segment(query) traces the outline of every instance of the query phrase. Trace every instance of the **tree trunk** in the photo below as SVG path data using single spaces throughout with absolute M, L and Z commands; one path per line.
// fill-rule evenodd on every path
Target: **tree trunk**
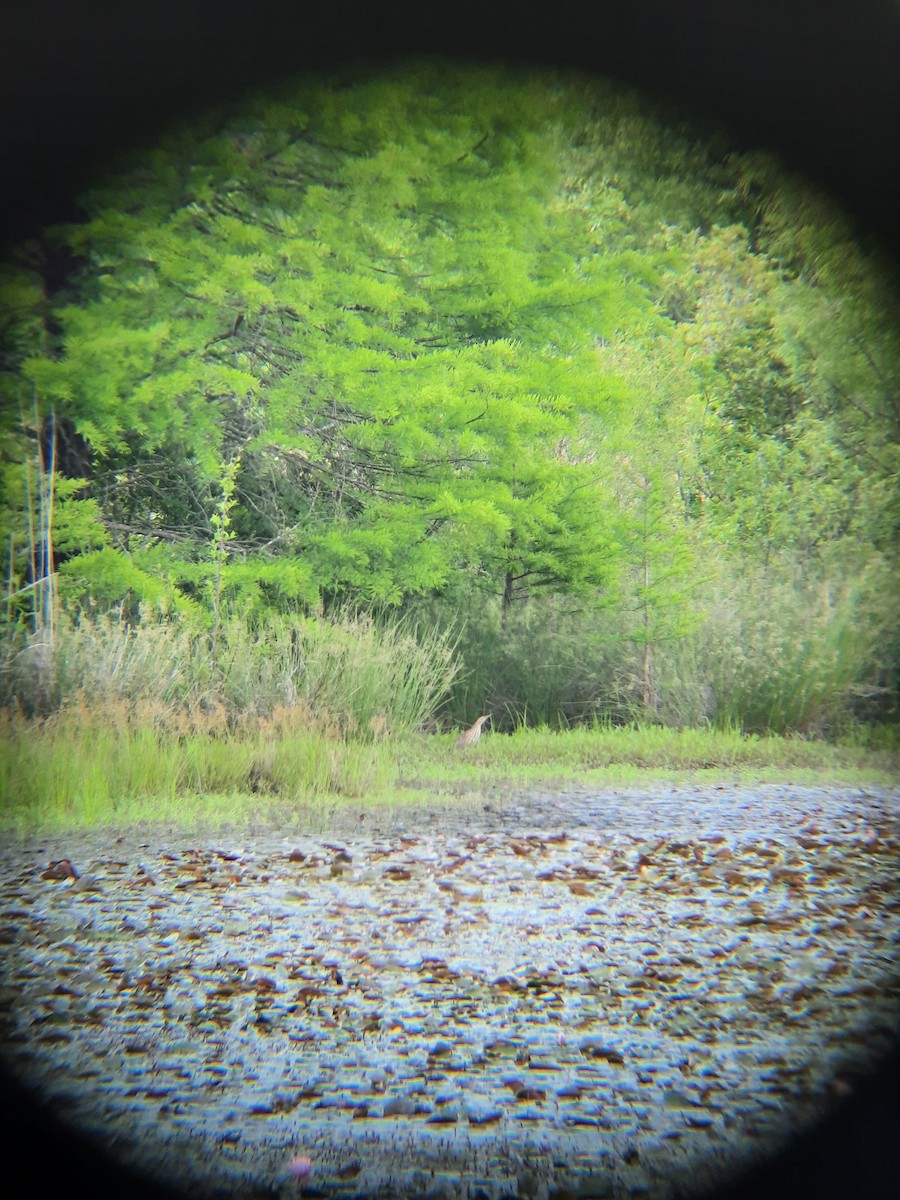
M 641 679 L 641 687 L 642 703 L 645 716 L 655 715 L 655 709 L 652 678 L 652 651 L 649 642 L 645 640 L 643 645 Z

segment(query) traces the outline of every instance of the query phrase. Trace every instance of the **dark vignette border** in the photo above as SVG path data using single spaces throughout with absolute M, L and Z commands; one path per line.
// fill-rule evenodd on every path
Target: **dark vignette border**
M 272 0 L 146 0 L 137 6 L 111 0 L 25 0 L 6 11 L 0 36 L 0 151 L 4 182 L 0 192 L 0 246 L 10 247 L 50 224 L 77 216 L 72 197 L 123 148 L 153 139 L 174 119 L 287 74 L 413 54 L 436 53 L 478 61 L 503 59 L 608 75 L 725 124 L 743 147 L 775 150 L 789 168 L 801 170 L 837 199 L 855 220 L 860 237 L 881 246 L 896 269 L 900 264 L 900 4 L 895 0 L 596 0 L 591 5 L 565 0 L 543 5 L 399 0 L 395 2 Z M 900 1056 L 895 1056 L 818 1129 L 797 1139 L 786 1154 L 727 1187 L 722 1200 L 786 1197 L 825 1200 L 888 1195 L 900 1182 Z M 113 1167 L 94 1146 L 79 1140 L 12 1080 L 1 1078 L 0 1138 L 6 1175 L 19 1195 L 168 1200 L 176 1194 Z

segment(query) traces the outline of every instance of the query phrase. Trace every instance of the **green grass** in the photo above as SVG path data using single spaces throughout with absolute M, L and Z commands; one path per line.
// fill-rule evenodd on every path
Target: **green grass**
M 474 748 L 461 754 L 454 751 L 452 738 L 408 738 L 397 751 L 401 773 L 421 778 L 466 779 L 483 775 L 501 777 L 579 776 L 618 777 L 624 769 L 669 774 L 705 771 L 754 773 L 762 770 L 792 774 L 801 769 L 826 777 L 845 772 L 874 772 L 879 778 L 896 777 L 900 756 L 896 749 L 870 749 L 864 746 L 778 736 L 745 735 L 737 731 L 705 728 L 674 730 L 658 726 L 633 725 L 625 728 L 583 727 L 559 732 L 546 729 L 521 729 L 509 736 L 486 734 Z
M 270 715 L 279 709 L 298 708 L 314 711 L 320 724 L 330 717 L 345 732 L 376 738 L 387 731 L 394 735 L 421 726 L 434 713 L 457 673 L 451 634 L 401 619 L 381 622 L 349 610 L 326 619 L 273 617 L 252 627 L 235 617 L 220 626 L 215 647 L 207 634 L 148 610 L 135 625 L 115 613 L 76 619 L 64 612 L 57 614 L 52 639 L 48 632 L 9 631 L 0 652 L 0 708 L 34 715 L 55 713 L 59 709 L 84 707 L 85 696 L 93 707 L 147 706 L 155 704 L 167 710 L 224 712 L 235 718 Z
M 558 732 L 545 729 L 521 729 L 510 735 L 486 733 L 477 745 L 462 753 L 455 749 L 453 734 L 410 734 L 382 741 L 350 736 L 299 707 L 236 723 L 216 711 L 205 715 L 176 713 L 152 706 L 91 708 L 71 705 L 41 723 L 6 717 L 0 729 L 0 826 L 7 828 L 93 827 L 159 821 L 179 824 L 318 821 L 339 806 L 362 808 L 452 802 L 455 797 L 511 794 L 516 788 L 621 787 L 673 781 L 892 784 L 900 778 L 900 753 L 895 749 L 843 744 L 775 736 L 746 736 L 731 730 L 696 729 L 672 730 L 656 726 L 584 727 Z
M 7 827 L 85 826 L 140 821 L 152 816 L 172 821 L 200 808 L 206 816 L 227 818 L 245 808 L 249 814 L 272 798 L 286 805 L 310 803 L 325 795 L 354 800 L 386 786 L 395 777 L 395 761 L 384 743 L 365 738 L 345 738 L 328 718 L 316 721 L 305 707 L 277 710 L 270 718 L 247 718 L 237 723 L 222 712 L 186 714 L 147 704 L 136 708 L 123 704 L 94 708 L 82 704 L 65 707 L 43 722 L 5 716 L 0 725 L 0 823 Z

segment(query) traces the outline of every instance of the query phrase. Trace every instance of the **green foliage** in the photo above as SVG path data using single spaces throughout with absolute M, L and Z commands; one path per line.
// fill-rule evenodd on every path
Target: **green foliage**
M 896 566 L 900 434 L 894 386 L 900 364 L 898 306 L 891 279 L 830 205 L 763 156 L 731 154 L 723 138 L 670 119 L 610 83 L 422 61 L 343 81 L 296 80 L 175 129 L 81 199 L 85 219 L 22 248 L 2 274 L 5 399 L 0 439 L 7 642 L 4 693 L 40 708 L 73 693 L 67 654 L 92 625 L 78 616 L 120 608 L 136 633 L 176 657 L 169 683 L 182 704 L 208 700 L 262 712 L 297 697 L 364 731 L 385 711 L 390 728 L 418 726 L 438 710 L 461 722 L 489 704 L 506 724 L 589 720 L 734 721 L 753 728 L 832 727 L 857 713 L 861 689 L 876 688 L 882 715 L 892 711 L 900 650 L 896 614 L 870 584 Z M 339 616 L 353 611 L 430 613 L 454 636 Z M 304 683 L 288 682 L 298 637 L 304 648 Z M 78 462 L 67 459 L 61 429 L 83 440 Z M 832 596 L 809 631 L 810 596 Z M 729 672 L 727 631 L 741 651 Z M 759 582 L 739 595 L 739 572 Z
M 7 825 L 14 823 L 86 825 L 168 815 L 183 822 L 193 796 L 207 796 L 206 809 L 211 816 L 229 817 L 236 795 L 253 796 L 253 811 L 259 811 L 259 794 L 277 798 L 286 816 L 298 807 L 331 795 L 357 799 L 373 788 L 382 788 L 394 778 L 394 765 L 382 744 L 343 741 L 316 724 L 302 711 L 285 710 L 268 720 L 247 721 L 231 728 L 218 713 L 188 719 L 145 701 L 138 707 L 66 705 L 39 726 L 4 714 L 0 731 L 0 791 L 5 799 L 0 818 Z
M 669 782 L 703 772 L 723 780 L 798 779 L 873 778 L 889 781 L 896 776 L 897 739 L 878 750 L 851 744 L 836 745 L 807 738 L 744 734 L 737 730 L 706 727 L 675 729 L 638 721 L 614 727 L 602 722 L 565 730 L 538 726 L 518 729 L 507 735 L 484 734 L 476 748 L 464 755 L 450 753 L 451 739 L 415 737 L 397 747 L 400 777 L 417 781 L 418 789 L 443 789 L 473 796 L 514 794 L 524 787 L 540 788 L 583 787 L 586 779 L 595 784 L 613 782 L 644 786 L 652 778 Z
M 623 679 L 621 646 L 618 651 L 606 637 L 611 630 L 592 605 L 585 610 L 563 599 L 538 597 L 504 615 L 499 600 L 487 604 L 475 596 L 455 609 L 456 620 L 463 630 L 458 651 L 461 668 L 444 709 L 444 720 L 455 726 L 468 726 L 480 713 L 491 712 L 491 728 L 505 732 L 527 723 L 557 727 L 591 719 L 600 713 L 622 719 L 633 715 L 634 695 Z
M 513 575 L 520 588 L 584 586 L 602 580 L 608 555 L 595 479 L 559 448 L 576 440 L 585 413 L 611 414 L 616 390 L 598 379 L 589 340 L 650 312 L 650 302 L 630 259 L 587 253 L 562 192 L 554 138 L 567 113 L 556 91 L 493 72 L 455 79 L 432 65 L 391 78 L 363 82 L 339 94 L 300 88 L 275 100 L 259 96 L 209 138 L 180 130 L 157 151 L 153 187 L 144 160 L 85 200 L 91 218 L 64 235 L 86 262 L 78 301 L 55 312 L 62 332 L 52 353 L 25 358 L 20 374 L 49 407 L 67 413 L 120 482 L 115 504 L 142 538 L 164 533 L 175 515 L 191 543 L 198 517 L 220 560 L 276 547 L 279 558 L 302 557 L 322 594 L 388 603 L 446 585 L 453 572 L 475 563 L 496 589 Z M 161 468 L 177 454 L 182 481 L 174 478 L 162 503 L 147 473 L 132 465 L 149 454 Z M 229 545 L 222 544 L 218 462 L 239 458 L 229 502 Z M 174 509 L 179 493 L 195 498 Z
M 52 644 L 44 631 L 20 634 L 9 641 L 0 676 L 0 706 L 32 714 L 90 699 L 90 706 L 155 703 L 179 713 L 220 709 L 236 719 L 243 713 L 270 716 L 279 709 L 300 706 L 329 730 L 370 741 L 424 724 L 448 689 L 456 672 L 450 636 L 433 628 L 414 629 L 407 620 L 376 620 L 366 615 L 349 613 L 326 620 L 269 617 L 252 624 L 232 618 L 222 624 L 214 635 L 180 615 L 143 606 L 137 622 L 127 621 L 121 612 L 76 620 L 60 617 Z
M 140 602 L 161 603 L 168 592 L 164 579 L 140 569 L 128 554 L 108 547 L 80 555 L 61 566 L 62 595 L 84 603 L 94 602 L 104 608 L 114 605 L 124 597 L 136 597 Z
M 676 608 L 655 613 L 650 671 L 653 705 L 647 713 L 645 645 L 641 641 L 641 589 L 627 602 L 627 588 L 604 607 L 559 597 L 537 597 L 516 608 L 504 622 L 499 601 L 489 605 L 460 596 L 429 607 L 428 616 L 441 625 L 453 621 L 461 630 L 458 652 L 461 668 L 442 711 L 446 725 L 465 727 L 482 711 L 492 713 L 491 728 L 506 732 L 524 723 L 555 728 L 596 721 L 615 724 L 658 722 L 671 728 L 711 726 L 758 732 L 799 732 L 835 737 L 859 722 L 893 716 L 897 684 L 894 646 L 900 612 L 892 587 L 892 569 L 886 561 L 861 564 L 850 575 L 810 578 L 795 563 L 793 572 L 767 570 L 749 558 L 736 557 L 708 565 L 706 580 L 696 582 L 696 604 L 682 617 Z M 670 623 L 691 620 L 688 629 Z
M 695 634 L 669 645 L 659 662 L 665 704 L 661 715 L 669 724 L 695 724 L 705 719 L 717 725 L 755 731 L 799 731 L 834 737 L 860 717 L 871 717 L 891 704 L 897 688 L 891 647 L 897 636 L 898 606 L 890 589 L 892 574 L 885 563 L 872 563 L 845 577 L 810 580 L 798 570 L 793 578 L 769 572 L 744 559 L 720 570 L 718 579 L 708 582 L 705 620 Z
M 39 725 L 0 712 L 0 826 L 43 829 L 152 820 L 188 825 L 195 819 L 206 829 L 212 821 L 259 823 L 268 818 L 284 830 L 300 817 L 307 832 L 317 813 L 342 802 L 398 804 L 447 802 L 449 795 L 496 796 L 523 787 L 583 786 L 585 780 L 637 784 L 712 771 L 715 777 L 802 781 L 845 776 L 883 781 L 896 777 L 897 739 L 877 749 L 868 735 L 841 746 L 797 738 L 746 736 L 733 729 L 669 729 L 637 723 L 615 729 L 601 723 L 564 731 L 522 727 L 509 736 L 487 733 L 470 755 L 453 754 L 450 738 L 413 734 L 392 743 L 347 740 L 312 722 L 302 709 L 286 709 L 266 719 L 247 718 L 234 725 L 219 711 L 189 716 L 146 701 L 137 706 L 111 705 L 100 709 L 73 702 Z

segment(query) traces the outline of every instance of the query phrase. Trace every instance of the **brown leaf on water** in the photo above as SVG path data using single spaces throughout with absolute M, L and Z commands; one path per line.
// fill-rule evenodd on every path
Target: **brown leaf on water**
M 334 855 L 333 861 L 335 862 L 348 864 L 352 862 L 352 856 L 346 848 L 328 843 L 322 843 L 325 848 L 332 851 Z
M 243 993 L 248 990 L 248 985 L 242 982 L 232 982 L 224 981 L 213 988 L 208 994 L 210 999 L 226 999 Z
M 383 873 L 383 878 L 393 881 L 400 881 L 409 880 L 412 876 L 412 872 L 406 868 L 398 866 L 388 866 Z
M 579 1044 L 579 1048 L 584 1055 L 591 1058 L 600 1059 L 616 1065 L 624 1065 L 625 1057 L 618 1051 L 592 1038 L 585 1038 Z
M 279 990 L 278 986 L 275 980 L 269 977 L 262 976 L 252 981 L 252 986 L 257 995 L 276 992 Z
M 301 987 L 297 992 L 296 999 L 304 1004 L 308 1004 L 311 1000 L 316 999 L 323 994 L 323 987 L 312 985 Z
M 524 990 L 524 984 L 514 976 L 504 975 L 492 980 L 490 986 L 501 992 L 507 994 Z
M 439 869 L 443 875 L 454 871 L 466 863 L 471 861 L 471 855 L 459 855 L 454 857 L 453 860 L 447 864 L 442 864 Z
M 584 951 L 591 949 L 601 954 L 606 954 L 606 944 L 599 941 L 593 940 L 584 942 Z
M 201 886 L 210 882 L 204 873 L 198 873 L 192 875 L 190 879 L 182 880 L 175 884 L 175 890 L 182 890 L 193 887 Z
M 823 847 L 825 843 L 819 840 L 809 837 L 798 837 L 797 842 L 803 849 L 807 850 L 818 849 Z
M 51 994 L 72 997 L 78 997 L 83 995 L 83 993 L 68 987 L 64 984 L 60 983 L 53 988 Z
M 162 972 L 160 973 L 149 973 L 141 975 L 135 978 L 134 983 L 135 988 L 145 992 L 164 994 L 168 988 L 170 978 L 168 973 Z
M 75 868 L 69 859 L 63 859 L 50 862 L 47 868 L 41 875 L 41 879 L 58 881 L 60 880 L 71 879 L 75 880 L 79 878 L 79 873 Z

